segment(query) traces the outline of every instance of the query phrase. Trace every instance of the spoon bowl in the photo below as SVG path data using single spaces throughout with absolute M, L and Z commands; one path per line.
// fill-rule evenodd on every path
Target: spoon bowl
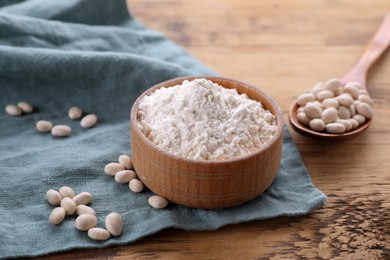
M 357 63 L 341 80 L 344 84 L 350 82 L 358 82 L 367 92 L 366 83 L 367 73 L 376 60 L 383 54 L 390 44 L 390 11 L 385 16 L 381 25 L 367 46 L 363 54 Z M 325 140 L 330 141 L 339 141 L 353 138 L 361 134 L 367 130 L 372 123 L 372 119 L 368 120 L 354 130 L 339 134 L 333 134 L 325 132 L 318 132 L 311 129 L 307 126 L 299 122 L 297 116 L 297 111 L 299 107 L 296 101 L 295 101 L 290 108 L 289 113 L 289 120 L 292 127 L 296 132 L 304 136 Z
M 318 132 L 313 130 L 299 122 L 297 118 L 297 111 L 299 106 L 295 101 L 289 111 L 289 121 L 292 127 L 297 133 L 307 137 L 310 137 L 323 140 L 332 141 L 341 141 L 350 139 L 355 137 L 361 134 L 367 130 L 371 124 L 372 120 L 367 120 L 366 122 L 355 129 L 341 134 L 333 134 L 325 132 Z

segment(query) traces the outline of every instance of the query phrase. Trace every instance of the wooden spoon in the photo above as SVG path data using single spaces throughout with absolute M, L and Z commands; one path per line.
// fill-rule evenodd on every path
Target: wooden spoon
M 359 82 L 367 91 L 366 82 L 367 74 L 370 68 L 375 62 L 384 52 L 390 46 L 390 12 L 388 12 L 378 30 L 369 43 L 360 59 L 354 67 L 344 76 L 340 79 L 343 83 L 352 82 Z M 317 132 L 312 130 L 308 127 L 300 123 L 297 118 L 297 111 L 299 107 L 295 101 L 289 110 L 289 119 L 292 126 L 295 131 L 300 134 L 306 136 L 331 141 L 336 141 L 349 139 L 359 135 L 365 131 L 371 125 L 372 119 L 367 121 L 354 130 L 340 134 L 332 134 L 324 132 Z

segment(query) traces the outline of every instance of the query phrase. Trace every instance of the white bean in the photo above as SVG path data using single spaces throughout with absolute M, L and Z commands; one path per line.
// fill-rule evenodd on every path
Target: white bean
M 133 167 L 132 158 L 129 156 L 125 154 L 123 154 L 119 156 L 118 161 L 118 162 L 124 166 L 125 166 L 126 169 L 132 169 Z
M 307 116 L 311 118 L 320 118 L 321 116 L 322 111 L 320 107 L 315 104 L 311 102 L 310 102 L 305 105 L 304 111 Z
M 368 104 L 373 105 L 374 101 L 371 98 L 371 97 L 366 94 L 361 94 L 363 95 L 359 95 L 358 100 L 360 101 Z
M 75 226 L 78 230 L 85 231 L 86 231 L 91 228 L 96 226 L 97 224 L 97 219 L 95 215 L 89 214 L 83 214 L 79 216 L 78 216 L 75 221 Z
M 95 210 L 91 207 L 84 205 L 81 204 L 76 207 L 76 214 L 78 215 L 87 214 L 91 214 L 96 216 L 96 214 Z
M 112 236 L 119 236 L 122 232 L 123 221 L 122 216 L 118 213 L 114 212 L 109 214 L 108 214 L 105 219 L 105 224 L 106 228 Z
M 148 200 L 149 205 L 153 207 L 153 208 L 160 209 L 164 208 L 168 205 L 168 201 L 164 198 L 158 195 L 152 195 Z
M 357 88 L 353 85 L 345 85 L 343 89 L 344 93 L 348 93 L 355 99 L 357 99 L 359 95 L 359 89 Z
M 121 170 L 115 174 L 115 181 L 118 183 L 129 183 L 132 179 L 136 178 L 136 173 L 134 171 L 130 170 Z
M 105 166 L 104 170 L 106 174 L 113 176 L 118 172 L 122 170 L 125 170 L 125 166 L 119 163 L 109 163 Z
M 73 198 L 75 194 L 72 188 L 71 188 L 67 186 L 64 186 L 59 189 L 59 193 L 60 193 L 62 198 L 68 197 L 69 198 Z
M 91 194 L 88 192 L 82 192 L 73 197 L 73 199 L 77 206 L 80 205 L 86 205 L 91 203 L 93 199 Z
M 369 104 L 362 102 L 356 107 L 357 112 L 362 115 L 368 119 L 370 119 L 372 118 L 374 114 L 373 110 Z
M 344 106 L 339 106 L 337 109 L 338 117 L 342 119 L 348 119 L 352 116 L 351 115 L 350 109 Z
M 324 83 L 324 89 L 329 90 L 336 94 L 336 93 L 340 92 L 342 86 L 342 82 L 338 79 L 331 79 Z
M 305 125 L 309 125 L 311 119 L 303 112 L 299 112 L 297 115 L 297 118 L 299 122 Z
M 318 118 L 314 119 L 313 118 L 310 122 L 310 128 L 315 131 L 320 132 L 324 130 L 325 128 L 325 124 L 323 120 Z
M 359 125 L 358 121 L 355 119 L 351 118 L 346 120 L 351 123 L 352 127 L 352 129 L 354 129 L 358 127 Z
M 349 120 L 343 119 L 339 119 L 334 122 L 336 123 L 340 123 L 344 125 L 345 127 L 345 132 L 347 132 L 351 130 L 352 129 L 352 125 L 351 122 L 347 121 Z
M 318 82 L 311 90 L 311 94 L 312 93 L 315 95 L 320 91 L 324 89 L 323 84 L 322 82 Z
M 366 119 L 363 115 L 359 114 L 357 114 L 352 117 L 352 118 L 356 120 L 359 124 L 359 125 L 363 125 L 361 124 L 365 123 Z
M 303 94 L 299 96 L 298 96 L 297 100 L 297 104 L 301 106 L 303 106 L 307 104 L 309 102 L 311 102 L 315 100 L 315 98 L 314 94 L 310 93 L 306 93 L 304 94 Z
M 345 132 L 345 126 L 343 124 L 339 123 L 330 123 L 326 125 L 326 131 L 329 133 L 336 134 L 340 134 Z
M 71 215 L 75 212 L 76 208 L 76 204 L 74 200 L 70 198 L 66 197 L 61 200 L 61 207 L 65 209 L 65 214 L 67 215 Z
M 88 229 L 88 235 L 91 239 L 99 241 L 104 241 L 110 238 L 110 233 L 106 229 L 95 227 Z
M 129 186 L 130 190 L 136 193 L 139 193 L 143 191 L 144 187 L 143 183 L 140 180 L 136 179 L 132 179 L 131 181 L 130 179 Z
M 81 119 L 80 123 L 81 127 L 86 128 L 90 128 L 96 125 L 97 121 L 98 120 L 96 115 L 94 114 L 90 114 L 86 116 Z
M 362 90 L 363 90 L 363 88 L 361 84 L 362 83 L 356 82 L 348 82 L 344 85 L 349 86 L 353 86 L 359 90 L 359 91 Z
M 53 189 L 49 189 L 46 194 L 47 201 L 52 205 L 60 205 L 61 201 L 61 196 L 59 192 Z
M 51 122 L 44 120 L 39 120 L 38 122 L 37 120 L 36 127 L 39 132 L 50 132 L 52 130 L 52 126 L 53 127 Z
M 82 114 L 82 110 L 80 108 L 76 107 L 71 107 L 68 112 L 68 115 L 70 119 L 76 120 L 80 118 Z
M 339 105 L 338 101 L 334 98 L 326 98 L 328 99 L 324 99 L 322 102 L 322 105 L 326 108 L 332 107 L 337 108 Z
M 349 108 L 351 116 L 351 117 L 355 115 L 356 113 L 356 109 L 355 105 L 351 105 Z
M 22 101 L 18 103 L 17 106 L 18 107 L 23 111 L 21 112 L 28 114 L 32 112 L 33 111 L 33 107 L 28 103 L 24 101 Z
M 328 90 L 323 90 L 321 91 L 316 94 L 316 98 L 319 100 L 323 100 L 327 98 L 331 98 L 334 97 L 334 93 L 332 91 Z
M 348 107 L 354 103 L 354 100 L 351 95 L 347 93 L 344 93 L 336 97 L 337 102 L 338 101 L 340 105 L 343 105 Z
M 20 108 L 13 104 L 10 104 L 6 106 L 5 110 L 7 114 L 14 117 L 22 115 L 23 111 Z
M 61 207 L 57 207 L 53 209 L 49 217 L 49 222 L 54 225 L 60 224 L 64 219 L 65 217 L 65 209 Z
M 335 121 L 337 118 L 337 112 L 336 108 L 332 107 L 328 107 L 330 108 L 327 108 L 323 111 L 321 116 L 322 120 L 326 123 L 329 123 Z
M 69 126 L 65 125 L 55 125 L 51 130 L 52 135 L 58 137 L 65 137 L 71 134 L 71 128 Z

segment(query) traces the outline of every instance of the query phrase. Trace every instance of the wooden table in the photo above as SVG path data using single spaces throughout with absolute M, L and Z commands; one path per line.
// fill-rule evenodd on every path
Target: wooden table
M 314 258 L 327 259 L 336 257 L 351 259 L 390 259 L 390 67 L 390 53 L 388 50 L 371 71 L 368 81 L 369 91 L 375 101 L 376 118 L 367 133 L 352 140 L 340 143 L 330 143 L 305 138 L 293 133 L 294 138 L 315 185 L 328 196 L 328 201 L 324 208 L 315 211 L 307 216 L 290 218 L 286 217 L 227 226 L 216 231 L 192 232 L 170 229 L 143 239 L 134 244 L 98 250 L 79 250 L 48 256 L 42 259 L 79 259 L 83 258 L 108 259 L 132 258 L 193 259 Z M 234 78 L 260 87 L 274 97 L 286 115 L 290 104 L 306 88 L 313 86 L 316 82 L 342 76 L 354 65 L 369 40 L 379 25 L 383 16 L 390 8 L 389 0 L 341 0 L 337 1 L 323 0 L 291 0 L 279 1 L 257 0 L 131 0 L 129 4 L 133 14 L 148 27 L 164 32 L 170 38 L 186 48 L 198 59 L 224 76 Z

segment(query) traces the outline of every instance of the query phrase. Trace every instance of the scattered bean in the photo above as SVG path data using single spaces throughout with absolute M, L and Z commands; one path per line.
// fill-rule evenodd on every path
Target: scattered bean
M 373 116 L 373 110 L 369 104 L 362 102 L 356 107 L 357 112 L 362 115 L 368 119 L 371 119 Z
M 315 100 L 315 98 L 314 94 L 310 93 L 306 93 L 301 95 L 297 98 L 297 101 L 298 105 L 303 106 L 307 104 L 309 102 L 311 102 Z
M 132 158 L 129 156 L 125 154 L 121 154 L 123 155 L 120 155 L 118 159 L 119 163 L 123 165 L 127 169 L 132 169 L 133 167 Z
M 325 123 L 329 123 L 335 121 L 337 118 L 337 112 L 336 108 L 332 107 L 328 107 L 330 108 L 326 108 L 322 113 L 321 118 Z
M 104 169 L 105 173 L 109 175 L 113 176 L 118 172 L 122 170 L 125 170 L 125 166 L 119 163 L 110 163 L 106 165 Z
M 48 121 L 44 120 L 39 120 L 38 122 L 37 120 L 36 127 L 39 132 L 50 132 L 52 129 L 52 123 Z
M 86 231 L 91 228 L 96 226 L 97 224 L 97 219 L 95 215 L 89 214 L 82 214 L 77 217 L 75 221 L 75 226 L 78 230 L 85 231 Z
M 326 125 L 326 131 L 329 133 L 336 134 L 340 134 L 345 132 L 345 126 L 343 124 L 339 123 L 330 123 Z
M 112 236 L 119 236 L 122 232 L 123 221 L 122 216 L 118 213 L 114 212 L 109 214 L 108 214 L 105 219 L 105 224 L 106 228 Z
M 75 194 L 72 188 L 71 188 L 67 186 L 64 186 L 59 189 L 59 192 L 62 198 L 63 198 L 67 197 L 72 199 L 73 198 Z
M 153 195 L 148 200 L 148 202 L 153 208 L 160 209 L 164 208 L 168 205 L 168 201 L 164 198 L 158 195 Z
M 61 207 L 57 207 L 53 209 L 49 217 L 49 222 L 54 225 L 60 224 L 64 219 L 65 217 L 65 209 Z
M 80 205 L 86 205 L 91 203 L 93 199 L 91 194 L 88 192 L 82 192 L 73 197 L 73 199 L 77 206 Z
M 20 108 L 13 104 L 10 104 L 6 106 L 5 110 L 7 114 L 14 117 L 22 115 L 23 111 Z
M 52 135 L 58 137 L 65 137 L 71 134 L 71 128 L 69 126 L 65 125 L 55 125 L 51 130 Z
M 129 186 L 130 190 L 136 193 L 139 193 L 143 191 L 144 187 L 143 183 L 140 180 L 136 179 L 132 179 L 131 181 L 130 179 Z
M 97 121 L 98 120 L 96 115 L 94 114 L 90 114 L 86 116 L 81 119 L 80 123 L 81 127 L 86 128 L 90 128 L 96 125 Z
M 95 210 L 91 207 L 84 205 L 81 204 L 76 207 L 76 214 L 78 215 L 87 214 L 91 214 L 96 216 L 96 214 Z
M 18 103 L 17 106 L 18 107 L 23 111 L 21 112 L 28 114 L 32 112 L 33 110 L 33 108 L 29 103 L 22 101 Z
M 61 201 L 61 196 L 59 192 L 53 189 L 49 189 L 46 194 L 47 201 L 52 205 L 60 205 Z
M 80 108 L 76 107 L 71 107 L 68 112 L 68 115 L 70 119 L 76 120 L 80 118 L 82 114 L 82 112 Z
M 65 210 L 65 214 L 67 215 L 71 215 L 75 212 L 76 208 L 76 204 L 74 200 L 70 198 L 66 197 L 62 199 L 60 204 L 62 208 L 66 209 Z
M 311 118 L 320 118 L 322 113 L 322 111 L 320 107 L 311 102 L 310 102 L 305 105 L 304 111 L 307 116 Z
M 129 183 L 132 179 L 136 178 L 136 173 L 134 171 L 130 170 L 121 170 L 115 174 L 115 181 L 118 183 Z
M 95 227 L 88 229 L 88 235 L 91 239 L 99 241 L 104 241 L 110 238 L 110 232 L 102 228 Z
M 325 126 L 325 122 L 321 119 L 317 118 L 316 119 L 312 119 L 310 122 L 310 127 L 312 130 L 320 132 L 324 130 L 326 125 Z

